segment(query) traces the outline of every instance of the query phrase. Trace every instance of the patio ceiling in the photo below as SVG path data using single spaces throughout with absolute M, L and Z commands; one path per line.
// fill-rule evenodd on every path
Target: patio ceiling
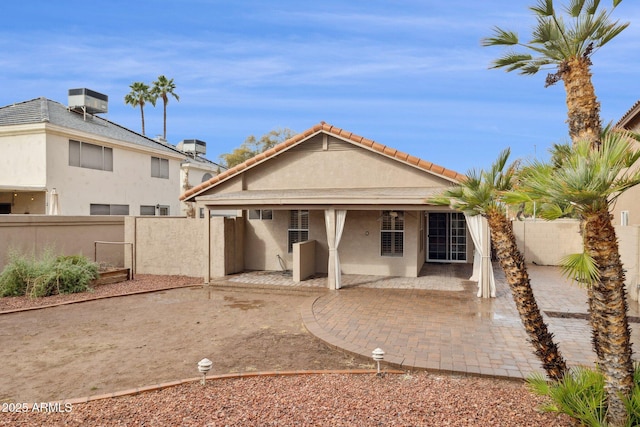
M 320 209 L 333 208 L 359 210 L 379 209 L 392 207 L 399 210 L 424 210 L 427 205 L 426 200 L 442 191 L 442 188 L 404 188 L 363 188 L 341 189 L 307 189 L 285 190 L 251 190 L 210 195 L 197 197 L 197 201 L 204 204 L 210 209 L 242 209 L 255 208 L 276 210 L 281 209 Z

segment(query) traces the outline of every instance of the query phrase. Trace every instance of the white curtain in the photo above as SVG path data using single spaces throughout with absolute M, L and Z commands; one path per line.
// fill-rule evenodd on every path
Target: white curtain
M 325 223 L 327 234 L 327 239 L 329 251 L 328 270 L 328 281 L 330 289 L 340 289 L 341 285 L 341 273 L 338 249 L 343 231 L 346 217 L 346 210 L 327 209 L 325 212 Z
M 52 215 L 59 215 L 60 213 L 59 200 L 59 196 L 55 188 L 53 188 L 50 194 L 49 209 L 49 214 Z
M 495 281 L 490 256 L 490 235 L 487 220 L 480 215 L 470 216 L 465 213 L 465 219 L 475 247 L 474 254 L 473 273 L 469 280 L 478 282 L 478 291 L 477 296 L 486 298 L 495 297 Z

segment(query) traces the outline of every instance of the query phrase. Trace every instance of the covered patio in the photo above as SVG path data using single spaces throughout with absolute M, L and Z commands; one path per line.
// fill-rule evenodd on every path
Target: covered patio
M 426 200 L 440 190 L 432 188 L 404 188 L 263 190 L 262 190 L 244 191 L 200 196 L 197 203 L 204 205 L 208 217 L 217 211 L 239 210 L 251 220 L 250 212 L 255 212 L 255 218 L 263 219 L 263 212 L 269 212 L 269 218 L 274 219 L 274 212 L 286 213 L 293 211 L 322 213 L 326 233 L 319 233 L 311 238 L 307 232 L 306 237 L 294 242 L 291 248 L 292 257 L 287 264 L 278 254 L 282 270 L 291 270 L 291 282 L 306 286 L 316 286 L 318 273 L 327 273 L 322 284 L 333 291 L 359 282 L 366 283 L 380 282 L 382 277 L 401 276 L 408 279 L 442 278 L 445 270 L 436 262 L 426 263 L 431 230 L 425 218 L 431 212 L 452 212 L 448 209 L 426 204 Z M 487 221 L 480 217 L 470 217 L 464 216 L 473 250 L 473 265 L 465 279 L 478 282 L 477 296 L 486 298 L 495 297 L 495 285 L 490 257 L 490 239 Z M 388 244 L 401 246 L 401 256 L 379 257 L 377 269 L 369 275 L 365 267 L 343 273 L 342 259 L 357 259 L 354 253 L 371 244 L 370 233 L 384 233 L 388 230 L 393 234 Z M 341 250 L 341 244 L 348 218 L 350 222 L 345 235 L 350 239 L 349 247 Z M 325 269 L 316 267 L 323 257 L 321 253 L 325 246 L 328 253 Z M 372 229 L 371 224 L 363 225 L 366 216 L 375 218 L 377 229 Z M 358 224 L 349 218 L 354 214 L 358 216 Z M 409 280 L 414 287 L 421 280 Z M 379 268 L 386 263 L 390 264 L 387 269 Z M 403 242 L 397 243 L 391 239 L 400 240 L 399 233 Z M 252 250 L 244 247 L 245 255 Z M 467 260 L 467 255 L 463 254 L 461 260 Z M 353 278 L 362 275 L 362 280 Z M 435 286 L 431 282 L 426 288 Z

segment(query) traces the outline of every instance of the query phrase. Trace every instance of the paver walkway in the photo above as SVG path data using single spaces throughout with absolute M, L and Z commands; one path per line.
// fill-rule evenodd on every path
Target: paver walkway
M 469 265 L 437 265 L 429 264 L 420 277 L 411 279 L 356 275 L 343 275 L 343 288 L 337 291 L 328 291 L 319 297 L 311 299 L 302 309 L 303 322 L 310 332 L 329 344 L 370 358 L 372 350 L 380 346 L 385 352 L 385 361 L 401 367 L 516 378 L 525 378 L 533 372 L 543 372 L 528 342 L 503 274 L 498 266 L 494 266 L 498 296 L 493 299 L 476 298 L 476 284 L 467 280 L 471 272 Z M 595 360 L 590 341 L 591 333 L 588 321 L 583 318 L 559 317 L 554 312 L 585 316 L 587 312 L 586 291 L 562 278 L 558 268 L 529 265 L 528 268 L 537 302 L 566 359 L 571 366 L 592 365 Z M 225 278 L 231 281 L 265 285 L 296 286 L 287 275 L 260 272 Z M 326 278 L 316 278 L 302 283 L 308 287 L 326 287 Z M 632 341 L 640 344 L 640 324 L 631 322 Z M 629 316 L 639 316 L 638 303 L 630 301 Z M 635 355 L 640 347 L 634 345 Z

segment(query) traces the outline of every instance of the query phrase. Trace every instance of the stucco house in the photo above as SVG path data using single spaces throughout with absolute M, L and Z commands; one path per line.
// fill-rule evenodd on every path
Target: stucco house
M 640 225 L 640 186 L 636 186 L 626 191 L 623 195 L 619 197 L 612 209 L 615 223 L 622 225 Z M 617 123 L 616 127 L 621 128 L 635 132 L 640 132 L 640 101 L 637 101 L 623 116 Z M 640 144 L 637 144 L 637 148 L 640 149 Z
M 340 273 L 415 277 L 432 262 L 474 263 L 474 244 L 464 214 L 447 209 L 426 204 L 426 199 L 463 178 L 459 173 L 409 155 L 331 125 L 322 122 L 242 164 L 222 173 L 184 193 L 180 200 L 195 201 L 198 207 L 209 211 L 236 210 L 243 212 L 233 223 L 235 238 L 232 254 L 234 271 L 291 269 L 296 280 L 316 273 L 327 273 L 330 288 L 340 288 Z M 488 245 L 486 229 L 483 242 Z
M 195 150 L 180 150 L 168 143 L 148 138 L 99 116 L 107 111 L 108 97 L 87 89 L 71 89 L 69 93 L 69 106 L 44 98 L 39 98 L 0 107 L 0 214 L 123 215 L 185 215 L 189 206 L 177 200 L 181 193 L 218 173 L 221 167 L 197 155 L 202 141 L 186 140 L 186 146 Z

